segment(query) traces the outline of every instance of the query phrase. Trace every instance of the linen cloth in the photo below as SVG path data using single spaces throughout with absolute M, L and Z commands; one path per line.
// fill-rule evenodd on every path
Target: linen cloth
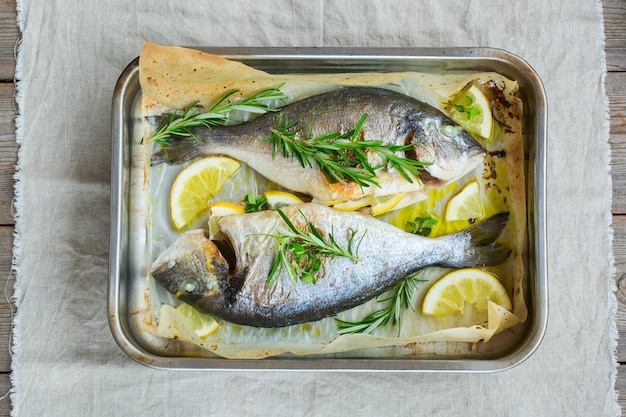
M 15 245 L 16 299 L 12 403 L 14 416 L 110 416 L 307 415 L 566 416 L 618 416 L 615 392 L 615 340 L 610 221 L 610 193 L 607 102 L 604 92 L 603 22 L 600 2 L 577 0 L 511 2 L 475 1 L 278 1 L 268 0 L 194 1 L 58 0 L 46 2 L 25 0 L 18 1 L 18 21 L 23 34 L 18 59 L 19 98 L 18 141 L 20 145 L 16 192 L 18 210 Z M 542 344 L 527 361 L 509 370 L 490 374 L 270 372 L 189 372 L 153 370 L 133 361 L 114 343 L 106 317 L 110 183 L 111 96 L 118 75 L 140 51 L 144 40 L 168 45 L 213 46 L 422 47 L 485 46 L 505 49 L 526 59 L 535 69 L 545 84 L 549 106 L 548 143 L 548 230 L 549 324 Z

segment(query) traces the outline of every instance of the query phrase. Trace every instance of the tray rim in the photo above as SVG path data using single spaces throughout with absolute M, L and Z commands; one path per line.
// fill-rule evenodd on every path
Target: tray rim
M 478 65 L 487 62 L 505 67 L 508 71 L 497 70 L 503 75 L 514 78 L 533 94 L 534 129 L 535 141 L 533 175 L 535 182 L 532 220 L 529 231 L 534 237 L 534 276 L 528 289 L 533 298 L 527 332 L 521 344 L 504 355 L 496 358 L 422 359 L 391 358 L 387 359 L 270 358 L 259 360 L 162 356 L 148 351 L 134 343 L 127 319 L 120 312 L 121 305 L 126 302 L 126 294 L 119 289 L 123 272 L 123 244 L 120 240 L 124 223 L 122 202 L 125 189 L 123 184 L 125 135 L 124 122 L 124 104 L 133 87 L 130 83 L 137 82 L 139 57 L 130 62 L 119 77 L 113 92 L 112 115 L 111 201 L 110 246 L 107 308 L 110 328 L 115 341 L 128 356 L 140 363 L 157 369 L 204 370 L 350 371 L 431 372 L 494 372 L 507 370 L 522 363 L 536 351 L 544 337 L 548 320 L 546 226 L 546 170 L 547 106 L 546 93 L 540 78 L 531 66 L 521 58 L 502 49 L 478 47 L 430 48 L 373 48 L 217 47 L 190 47 L 232 59 L 296 59 L 356 61 L 361 60 L 404 60 L 409 59 L 474 63 Z

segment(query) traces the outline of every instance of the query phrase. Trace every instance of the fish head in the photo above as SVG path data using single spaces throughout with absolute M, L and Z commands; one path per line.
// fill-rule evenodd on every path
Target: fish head
M 201 300 L 221 297 L 221 285 L 227 278 L 229 270 L 229 265 L 217 247 L 208 237 L 208 232 L 204 230 L 193 230 L 183 234 L 155 260 L 151 268 L 151 274 L 159 284 L 176 297 L 189 304 L 196 304 Z
M 412 140 L 417 160 L 432 163 L 425 168 L 431 176 L 443 181 L 454 181 L 472 170 L 482 162 L 486 154 L 485 150 L 466 130 L 443 114 L 433 109 L 433 112 L 424 112 L 413 124 L 413 136 Z

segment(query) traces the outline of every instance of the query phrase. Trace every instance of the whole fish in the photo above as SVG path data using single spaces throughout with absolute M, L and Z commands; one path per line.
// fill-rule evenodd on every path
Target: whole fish
M 306 194 L 323 201 L 347 200 L 369 195 L 381 196 L 402 193 L 414 193 L 431 186 L 440 186 L 461 177 L 479 165 L 486 153 L 472 136 L 440 111 L 414 98 L 382 88 L 366 87 L 348 87 L 306 98 L 283 107 L 280 111 L 267 113 L 247 123 L 213 128 L 200 127 L 192 129 L 200 140 L 189 137 L 177 137 L 166 147 L 155 153 L 152 158 L 153 165 L 162 163 L 179 164 L 197 157 L 219 154 L 226 155 L 245 163 L 266 178 L 290 190 Z M 309 137 L 317 137 L 331 133 L 343 133 L 354 130 L 363 115 L 367 115 L 358 140 L 381 140 L 386 145 L 414 145 L 410 150 L 397 152 L 399 157 L 429 163 L 418 180 L 409 181 L 390 165 L 376 170 L 378 186 L 363 187 L 355 182 L 331 182 L 317 166 L 304 168 L 296 158 L 285 158 L 279 153 L 274 156 L 272 142 L 262 140 L 269 138 L 282 121 L 297 122 L 297 127 Z M 372 151 L 366 155 L 372 167 L 380 166 L 381 158 Z
M 284 269 L 273 283 L 267 281 L 277 256 L 275 249 L 277 226 L 287 228 L 286 224 L 277 211 L 268 211 L 224 217 L 217 222 L 227 239 L 227 244 L 216 244 L 207 238 L 208 233 L 203 230 L 193 230 L 185 233 L 156 259 L 151 268 L 151 274 L 163 287 L 183 301 L 193 305 L 202 311 L 233 323 L 258 327 L 278 327 L 324 319 L 361 304 L 377 296 L 411 274 L 432 265 L 455 268 L 499 264 L 509 256 L 511 250 L 495 241 L 506 224 L 508 213 L 498 214 L 464 231 L 436 238 L 427 238 L 406 232 L 372 217 L 354 212 L 342 212 L 312 203 L 284 207 L 283 213 L 300 231 L 310 222 L 327 241 L 330 236 L 343 248 L 352 245 L 356 259 L 340 256 L 322 256 L 315 284 L 298 280 L 294 282 Z

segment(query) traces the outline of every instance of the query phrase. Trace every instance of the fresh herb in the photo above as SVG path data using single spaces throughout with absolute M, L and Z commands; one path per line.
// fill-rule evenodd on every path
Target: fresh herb
M 258 212 L 265 210 L 267 205 L 267 197 L 263 196 L 257 198 L 253 193 L 249 193 L 244 197 L 245 207 L 244 209 L 246 213 Z
M 387 296 L 377 299 L 378 302 L 388 304 L 387 306 L 375 311 L 364 318 L 361 321 L 355 322 L 346 321 L 334 318 L 338 329 L 338 334 L 361 333 L 371 334 L 377 329 L 381 327 L 398 326 L 398 334 L 400 330 L 402 312 L 409 308 L 415 311 L 411 301 L 413 294 L 418 288 L 418 283 L 426 281 L 416 277 L 416 275 L 412 275 L 395 285 L 390 291 L 386 292 Z
M 336 241 L 332 232 L 328 234 L 328 239 L 324 238 L 318 229 L 308 220 L 304 214 L 300 211 L 305 223 L 303 230 L 298 229 L 288 217 L 279 208 L 278 213 L 286 224 L 287 228 L 280 226 L 276 227 L 277 234 L 267 236 L 274 237 L 278 242 L 271 248 L 278 252 L 273 266 L 268 276 L 267 283 L 271 284 L 277 280 L 284 270 L 295 284 L 298 280 L 307 283 L 316 284 L 315 274 L 320 270 L 323 258 L 329 256 L 339 256 L 346 257 L 358 262 L 358 247 L 363 239 L 363 235 L 354 249 L 356 232 L 352 232 L 348 241 L 347 248 L 341 247 Z
M 186 137 L 192 137 L 199 140 L 192 128 L 203 126 L 209 128 L 231 122 L 241 122 L 232 118 L 230 113 L 234 111 L 246 112 L 256 114 L 262 114 L 276 110 L 269 107 L 267 103 L 274 100 L 284 102 L 287 97 L 283 92 L 279 90 L 280 86 L 275 88 L 270 88 L 259 91 L 248 97 L 236 102 L 229 100 L 232 96 L 240 92 L 240 90 L 232 90 L 223 95 L 208 111 L 202 111 L 202 107 L 198 106 L 199 101 L 193 102 L 179 115 L 176 109 L 159 127 L 149 141 L 157 143 L 162 149 L 168 146 L 175 136 Z
M 353 182 L 362 187 L 367 187 L 371 185 L 379 186 L 376 180 L 377 176 L 375 171 L 387 166 L 394 167 L 410 184 L 419 177 L 421 171 L 430 163 L 418 161 L 398 156 L 397 152 L 410 151 L 414 145 L 385 145 L 382 140 L 359 140 L 362 135 L 363 126 L 368 115 L 364 114 L 356 125 L 354 129 L 344 132 L 336 132 L 312 137 L 313 122 L 310 123 L 308 136 L 303 134 L 304 124 L 300 121 L 290 122 L 281 114 L 276 128 L 272 129 L 272 136 L 262 140 L 272 142 L 274 158 L 279 152 L 286 158 L 297 159 L 303 168 L 312 168 L 314 162 L 331 183 L 342 183 Z M 367 152 L 376 154 L 381 160 L 380 165 L 372 166 L 368 160 Z
M 481 113 L 480 108 L 474 106 L 472 98 L 469 95 L 465 97 L 466 99 L 466 105 L 454 104 L 456 110 L 461 113 L 465 113 L 468 121 L 473 117 L 477 116 Z
M 425 237 L 430 235 L 433 227 L 438 224 L 438 220 L 433 217 L 431 213 L 427 212 L 424 217 L 417 217 L 412 221 L 407 222 L 407 226 L 409 227 L 411 233 L 420 235 Z

